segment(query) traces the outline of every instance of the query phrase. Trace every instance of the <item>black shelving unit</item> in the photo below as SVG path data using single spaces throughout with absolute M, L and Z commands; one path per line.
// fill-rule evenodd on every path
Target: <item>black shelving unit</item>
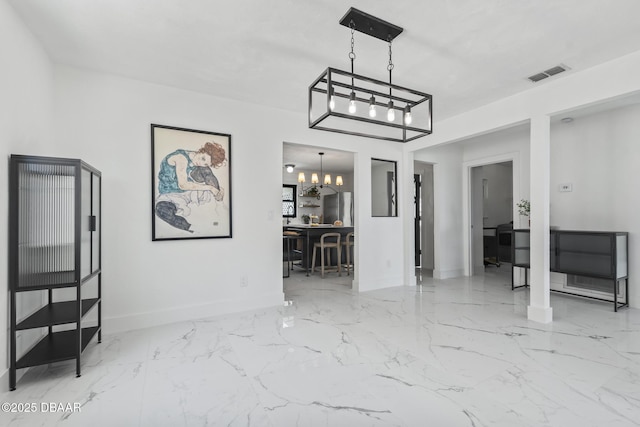
M 603 298 L 587 295 L 575 289 L 550 289 L 554 292 L 568 294 L 597 300 L 613 302 L 615 312 L 620 308 L 629 306 L 628 259 L 628 232 L 617 232 L 562 230 L 550 230 L 550 271 L 570 275 L 604 280 L 607 285 L 609 297 Z M 527 271 L 530 266 L 530 230 L 526 229 L 513 230 L 512 262 L 512 289 L 516 288 L 514 284 L 513 267 L 525 268 L 525 284 L 517 287 L 528 286 L 527 277 Z M 624 299 L 619 301 L 620 281 L 624 281 Z
M 101 172 L 80 160 L 32 156 L 12 155 L 10 159 L 9 198 L 9 280 L 11 312 L 10 317 L 10 359 L 9 388 L 15 390 L 18 369 L 76 359 L 76 376 L 81 376 L 81 354 L 95 336 L 100 343 L 102 330 L 101 221 Z M 31 303 L 46 299 L 46 303 L 26 316 L 18 302 L 19 297 L 30 298 Z M 39 338 L 31 343 L 22 343 L 23 351 L 17 348 L 17 337 L 28 330 L 40 330 Z

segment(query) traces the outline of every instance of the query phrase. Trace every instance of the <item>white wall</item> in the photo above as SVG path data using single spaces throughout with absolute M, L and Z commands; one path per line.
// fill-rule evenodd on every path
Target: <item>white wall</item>
M 7 274 L 7 242 L 8 206 L 7 202 L 8 176 L 8 158 L 10 154 L 27 154 L 50 155 L 55 152 L 55 143 L 52 132 L 53 112 L 53 102 L 52 67 L 46 54 L 31 33 L 27 31 L 11 7 L 5 1 L 0 1 L 0 51 L 2 55 L 0 70 L 0 150 L 3 159 L 0 163 L 0 186 L 2 197 L 0 201 L 0 230 L 0 280 L 3 290 L 0 294 L 0 302 L 4 315 L 0 316 L 0 389 L 5 389 L 7 384 L 4 375 L 9 364 L 8 356 L 9 340 L 9 310 Z M 21 308 L 29 312 L 41 301 L 41 293 L 30 293 L 21 297 L 20 304 Z M 20 350 L 29 343 L 23 344 L 19 336 L 17 343 Z
M 516 187 L 512 189 L 513 195 L 511 208 L 514 227 L 527 227 L 527 218 L 518 216 L 515 205 L 520 199 L 529 199 L 529 126 L 522 125 L 500 130 L 465 140 L 461 142 L 463 146 L 463 161 L 467 163 L 492 164 L 495 158 L 506 155 L 517 158 L 516 163 L 511 165 L 513 173 L 517 174 L 515 181 Z
M 359 151 L 368 160 L 367 151 L 376 156 L 393 154 L 398 158 L 399 148 L 340 137 L 306 129 L 305 114 L 298 115 L 133 80 L 60 66 L 56 70 L 56 136 L 60 143 L 59 155 L 79 157 L 103 171 L 104 287 L 104 310 L 107 332 L 279 304 L 283 300 L 280 258 L 281 228 L 282 141 L 296 141 L 316 145 L 333 143 L 347 150 Z M 222 239 L 151 242 L 151 184 L 149 127 L 152 123 L 232 134 L 231 144 L 233 239 Z M 394 264 L 401 265 L 401 260 L 380 264 L 377 255 L 393 260 L 401 247 L 400 224 L 388 223 L 374 226 L 366 208 L 370 199 L 363 197 L 364 206 L 356 220 L 362 227 L 375 229 L 375 233 L 360 233 L 361 245 L 383 247 L 374 255 L 361 251 L 361 289 L 402 285 L 401 274 L 393 269 Z M 244 276 L 248 278 L 248 287 L 240 287 Z M 386 235 L 398 236 L 395 242 L 386 240 Z M 357 179 L 370 180 L 368 172 Z M 252 126 L 247 126 L 247 116 L 252 118 Z
M 281 221 L 280 196 L 281 140 L 273 139 L 277 124 L 275 112 L 166 87 L 61 66 L 56 68 L 56 138 L 59 142 L 58 156 L 80 157 L 103 172 L 103 270 L 105 331 L 109 332 L 277 304 L 282 300 L 279 257 L 266 243 L 277 234 Z M 231 134 L 231 194 L 233 238 L 151 242 L 151 190 L 150 123 Z M 252 117 L 256 125 L 246 127 L 244 117 Z M 268 181 L 277 181 L 279 186 L 264 186 Z M 240 287 L 245 276 L 249 286 Z M 232 114 L 241 110 L 245 114 Z M 265 178 L 256 179 L 258 173 Z
M 462 275 L 464 267 L 460 255 L 462 251 L 462 237 L 461 233 L 462 225 L 462 198 L 460 197 L 462 185 L 460 170 L 462 159 L 462 148 L 458 145 L 446 145 L 414 153 L 414 160 L 433 164 L 434 222 L 434 277 L 443 279 Z
M 634 266 L 640 265 L 640 215 L 640 193 L 635 186 L 638 181 L 637 171 L 640 164 L 640 128 L 638 124 L 640 105 L 634 105 L 601 113 L 578 117 L 571 123 L 556 123 L 552 126 L 550 198 L 550 219 L 553 226 L 568 230 L 629 231 L 630 297 L 631 306 L 640 307 L 640 290 L 635 286 L 637 270 Z M 573 190 L 569 192 L 559 192 L 559 184 L 571 184 Z
M 464 253 L 469 250 L 465 245 L 463 200 L 465 196 L 463 192 L 463 166 L 470 164 L 491 164 L 505 156 L 515 158 L 514 170 L 517 175 L 516 186 L 513 190 L 514 199 L 527 198 L 529 182 L 528 178 L 529 140 L 527 126 L 518 126 L 471 138 L 455 143 L 422 149 L 414 153 L 415 159 L 434 163 L 435 226 L 435 258 L 434 277 L 455 277 L 463 274 L 465 267 Z M 516 226 L 521 226 L 517 214 L 513 221 Z M 522 219 L 524 224 L 527 219 Z
M 353 288 L 360 291 L 371 290 L 392 286 L 405 285 L 405 265 L 413 260 L 407 260 L 406 255 L 403 250 L 404 244 L 404 237 L 402 217 L 406 205 L 399 195 L 399 204 L 398 217 L 372 217 L 371 184 L 371 159 L 374 158 L 397 161 L 399 177 L 409 169 L 403 161 L 401 144 L 391 144 L 387 142 L 362 139 L 360 147 L 354 158 L 355 206 L 355 244 L 357 249 L 355 255 L 355 278 Z M 370 150 L 380 144 L 375 153 Z

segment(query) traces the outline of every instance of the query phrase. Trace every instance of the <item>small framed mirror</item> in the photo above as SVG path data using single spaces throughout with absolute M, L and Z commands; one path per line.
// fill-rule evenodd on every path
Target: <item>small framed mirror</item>
M 372 217 L 397 217 L 397 161 L 392 161 L 372 158 L 371 163 L 371 185 Z

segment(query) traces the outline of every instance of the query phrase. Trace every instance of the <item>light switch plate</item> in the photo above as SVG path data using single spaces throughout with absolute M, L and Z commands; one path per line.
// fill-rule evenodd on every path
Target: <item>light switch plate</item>
M 559 192 L 571 192 L 572 190 L 572 184 L 570 183 L 562 183 L 564 184 L 559 184 L 558 188 Z

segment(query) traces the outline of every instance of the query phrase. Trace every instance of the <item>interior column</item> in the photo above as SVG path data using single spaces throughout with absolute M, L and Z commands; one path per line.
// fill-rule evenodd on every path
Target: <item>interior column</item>
M 530 220 L 530 304 L 528 308 L 528 319 L 536 322 L 547 323 L 552 322 L 552 309 L 550 305 L 550 211 L 549 207 L 550 203 L 550 117 L 546 115 L 540 115 L 531 118 L 530 140 L 530 195 L 531 201 Z

